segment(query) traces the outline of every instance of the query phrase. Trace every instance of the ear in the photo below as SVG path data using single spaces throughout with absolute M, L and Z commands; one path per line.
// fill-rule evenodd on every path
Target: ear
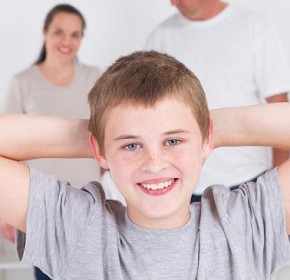
M 203 152 L 204 162 L 210 154 L 213 149 L 214 145 L 213 128 L 213 122 L 212 118 L 210 118 L 210 122 L 208 136 L 205 140 L 204 138 L 203 147 Z
M 109 169 L 109 166 L 105 157 L 101 151 L 98 143 L 91 132 L 89 132 L 89 140 L 91 147 L 93 151 L 94 156 L 99 165 L 104 169 Z

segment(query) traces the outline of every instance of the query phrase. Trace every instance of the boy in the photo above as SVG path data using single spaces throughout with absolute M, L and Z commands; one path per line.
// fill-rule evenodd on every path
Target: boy
M 0 120 L 0 153 L 2 157 L 0 161 L 0 218 L 19 228 L 17 249 L 20 259 L 38 267 L 54 279 L 244 279 L 269 279 L 272 272 L 290 259 L 290 252 L 286 229 L 289 234 L 290 161 L 261 176 L 256 183 L 249 183 L 232 192 L 221 186 L 213 186 L 205 192 L 201 203 L 189 204 L 191 195 L 198 181 L 202 165 L 213 147 L 225 145 L 274 145 L 279 148 L 290 149 L 290 131 L 285 123 L 290 120 L 289 104 L 229 109 L 213 111 L 214 134 L 203 90 L 198 80 L 185 66 L 169 56 L 152 52 L 139 52 L 121 58 L 104 73 L 89 94 L 91 113 L 88 137 L 86 121 L 70 120 L 23 116 L 3 116 Z M 95 158 L 103 168 L 110 169 L 113 179 L 126 200 L 127 208 L 116 201 L 106 201 L 103 190 L 99 184 L 91 182 L 81 190 L 70 187 L 68 182 L 62 182 L 22 165 L 16 161 L 38 157 L 90 157 L 89 138 Z

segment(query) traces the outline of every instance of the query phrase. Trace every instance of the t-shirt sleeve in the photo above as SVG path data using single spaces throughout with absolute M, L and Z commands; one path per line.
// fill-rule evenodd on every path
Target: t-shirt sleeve
M 8 91 L 4 97 L 3 100 L 0 105 L 0 113 L 5 114 L 9 114 L 24 113 L 23 94 L 20 83 L 19 79 L 15 76 L 10 82 L 8 89 Z
M 255 41 L 253 59 L 254 70 L 255 76 L 254 76 L 256 85 L 259 93 L 262 99 L 265 99 L 271 96 L 282 93 L 286 93 L 290 91 L 290 68 L 288 59 L 286 51 L 278 32 L 274 27 L 266 27 L 257 37 Z
M 228 192 L 221 196 L 221 203 L 225 208 L 226 216 L 220 215 L 226 217 L 224 223 L 228 222 L 231 227 L 232 231 L 236 238 L 236 242 L 241 246 L 253 265 L 254 269 L 260 269 L 260 275 L 265 275 L 266 279 L 280 266 L 290 261 L 290 247 L 288 237 L 286 233 L 286 226 L 283 201 L 278 178 L 277 170 L 274 169 L 259 177 L 256 183 L 252 182 L 242 185 L 236 191 Z
M 78 241 L 82 236 L 91 217 L 91 208 L 94 207 L 94 210 L 99 207 L 101 212 L 103 195 L 93 183 L 92 192 L 71 187 L 68 182 L 62 182 L 52 177 L 47 176 L 40 172 L 30 168 L 30 194 L 27 221 L 26 234 L 17 231 L 17 251 L 19 259 L 26 263 L 39 267 L 44 272 L 52 278 L 61 275 L 63 270 L 65 269 L 72 253 Z

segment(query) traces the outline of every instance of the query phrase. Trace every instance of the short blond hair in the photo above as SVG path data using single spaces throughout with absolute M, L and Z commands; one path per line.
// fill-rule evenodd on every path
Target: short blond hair
M 208 107 L 205 95 L 202 87 L 198 79 L 185 65 L 169 55 L 159 53 L 155 51 L 139 51 L 120 58 L 108 68 L 98 80 L 95 85 L 91 90 L 88 98 L 91 112 L 89 123 L 89 129 L 92 133 L 97 141 L 102 151 L 104 147 L 104 141 L 106 121 L 106 117 L 111 109 L 121 104 L 127 104 L 146 107 L 153 106 L 159 101 L 167 97 L 173 97 L 189 106 L 199 126 L 203 140 L 208 136 L 210 119 Z

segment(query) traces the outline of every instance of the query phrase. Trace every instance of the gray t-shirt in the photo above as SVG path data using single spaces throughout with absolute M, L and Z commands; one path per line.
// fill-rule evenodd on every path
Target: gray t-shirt
M 117 279 L 149 280 L 158 279 L 171 280 L 182 279 L 270 279 L 270 274 L 283 264 L 290 261 L 290 245 L 286 234 L 284 213 L 276 169 L 271 171 L 260 177 L 256 183 L 249 183 L 232 192 L 222 186 L 214 186 L 206 189 L 201 203 L 191 204 L 191 220 L 181 228 L 169 230 L 149 230 L 132 223 L 127 216 L 125 207 L 117 201 L 106 200 L 101 186 L 97 183 L 89 183 L 81 190 L 70 187 L 68 183 L 59 181 L 52 177 L 45 176 L 41 172 L 31 169 L 30 198 L 26 234 L 18 232 L 17 247 L 19 258 L 23 261 L 38 267 L 54 279 L 68 280 Z

